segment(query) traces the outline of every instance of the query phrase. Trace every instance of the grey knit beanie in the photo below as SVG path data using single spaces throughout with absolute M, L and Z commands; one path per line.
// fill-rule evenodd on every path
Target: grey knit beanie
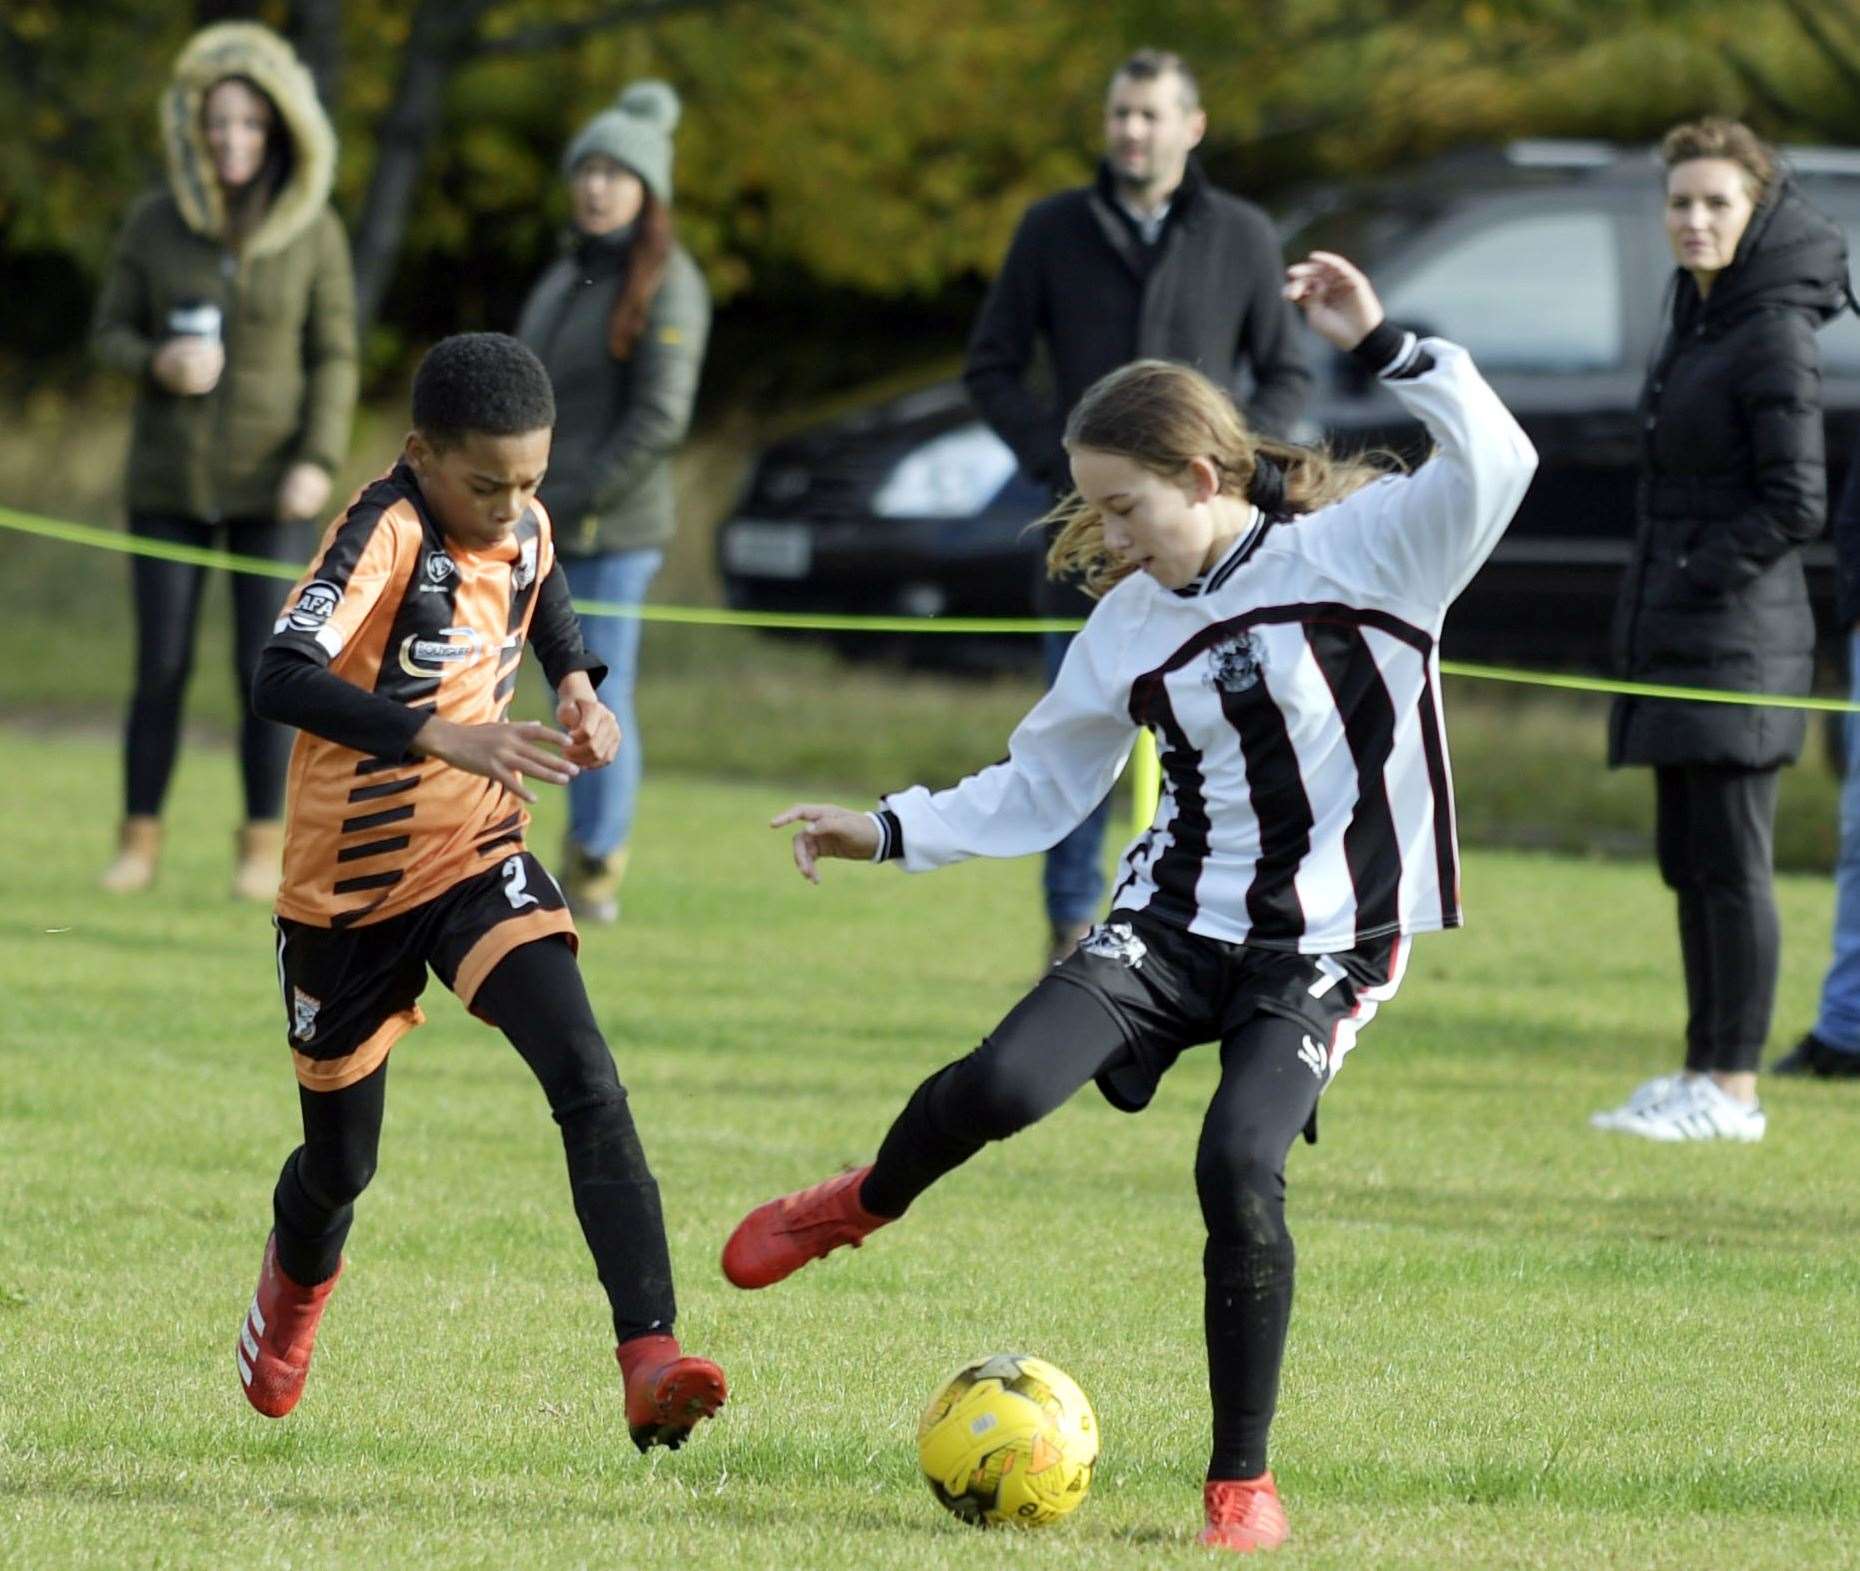
M 609 108 L 591 119 L 570 142 L 563 159 L 563 173 L 570 176 L 579 160 L 591 154 L 604 154 L 635 172 L 656 200 L 669 207 L 672 195 L 672 134 L 680 116 L 680 101 L 673 87 L 660 80 L 641 80 L 626 87 Z

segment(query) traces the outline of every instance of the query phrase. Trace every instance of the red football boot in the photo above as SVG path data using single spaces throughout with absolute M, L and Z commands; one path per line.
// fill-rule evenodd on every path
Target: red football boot
M 714 1415 L 727 1399 L 725 1376 L 718 1364 L 702 1358 L 683 1355 L 676 1338 L 668 1334 L 648 1334 L 624 1342 L 615 1349 L 624 1379 L 627 1418 L 632 1439 L 642 1453 L 657 1443 L 678 1450 L 697 1423 Z
M 1245 1553 L 1278 1548 L 1289 1538 L 1289 1525 L 1270 1472 L 1249 1480 L 1211 1480 L 1204 1484 L 1204 1504 L 1206 1523 L 1198 1539 L 1204 1545 Z
M 258 1284 L 234 1351 L 243 1390 L 254 1408 L 269 1417 L 280 1418 L 290 1413 L 301 1397 L 306 1382 L 318 1327 L 329 1297 L 341 1275 L 342 1265 L 326 1282 L 307 1288 L 291 1280 L 278 1265 L 275 1234 L 268 1237 Z
M 728 1280 L 740 1288 L 757 1289 L 779 1282 L 807 1263 L 843 1245 L 857 1248 L 870 1233 L 896 1219 L 870 1214 L 859 1202 L 859 1188 L 871 1170 L 870 1165 L 836 1176 L 810 1188 L 777 1198 L 754 1209 L 739 1223 L 724 1247 L 721 1264 Z

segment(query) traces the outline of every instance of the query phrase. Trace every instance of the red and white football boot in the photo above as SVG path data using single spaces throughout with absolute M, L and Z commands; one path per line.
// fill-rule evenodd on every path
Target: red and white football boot
M 245 1394 L 254 1408 L 268 1417 L 283 1418 L 298 1404 L 306 1382 L 318 1327 L 329 1297 L 341 1275 L 342 1265 L 327 1281 L 309 1288 L 292 1281 L 278 1265 L 275 1234 L 268 1236 L 258 1283 L 235 1349 L 235 1361 Z

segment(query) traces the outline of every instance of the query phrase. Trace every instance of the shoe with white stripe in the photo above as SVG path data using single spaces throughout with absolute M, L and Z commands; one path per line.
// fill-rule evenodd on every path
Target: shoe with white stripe
M 1666 1100 L 1692 1077 L 1683 1071 L 1654 1077 L 1639 1085 L 1619 1107 L 1592 1114 L 1590 1120 L 1591 1127 L 1604 1130 L 1617 1130 L 1623 1128 L 1623 1121 L 1637 1117 L 1648 1109 Z
M 1766 1116 L 1759 1104 L 1743 1102 L 1724 1091 L 1708 1076 L 1693 1076 L 1674 1089 L 1669 1096 L 1608 1126 L 1617 1131 L 1664 1143 L 1716 1140 L 1750 1143 L 1762 1140 L 1766 1131 Z
M 326 1281 L 307 1288 L 290 1279 L 278 1266 L 275 1233 L 267 1241 L 258 1284 L 235 1348 L 235 1361 L 244 1392 L 254 1408 L 268 1417 L 281 1418 L 291 1412 L 301 1397 L 306 1382 L 318 1326 L 329 1297 L 341 1275 L 342 1266 Z

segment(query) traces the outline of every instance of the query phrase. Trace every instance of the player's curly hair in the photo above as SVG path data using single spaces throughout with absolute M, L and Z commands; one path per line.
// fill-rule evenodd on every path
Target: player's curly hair
M 424 356 L 416 372 L 412 392 L 412 416 L 414 424 L 437 449 L 452 446 L 474 433 L 508 437 L 555 427 L 556 403 L 548 373 L 537 356 L 518 340 L 505 334 L 480 332 L 455 335 L 443 339 Z
M 1249 500 L 1268 515 L 1286 517 L 1310 512 L 1341 499 L 1401 465 L 1394 455 L 1383 452 L 1342 458 L 1321 447 L 1309 447 L 1267 438 L 1251 431 L 1229 396 L 1206 376 L 1185 364 L 1145 358 L 1107 374 L 1087 389 L 1067 421 L 1063 442 L 1068 451 L 1086 448 L 1123 457 L 1165 478 L 1178 480 L 1197 456 L 1211 460 L 1220 477 L 1222 494 Z M 1100 597 L 1134 569 L 1118 561 L 1104 546 L 1102 512 L 1074 492 L 1062 499 L 1039 523 L 1058 530 L 1046 557 L 1049 577 L 1075 579 L 1089 595 Z

